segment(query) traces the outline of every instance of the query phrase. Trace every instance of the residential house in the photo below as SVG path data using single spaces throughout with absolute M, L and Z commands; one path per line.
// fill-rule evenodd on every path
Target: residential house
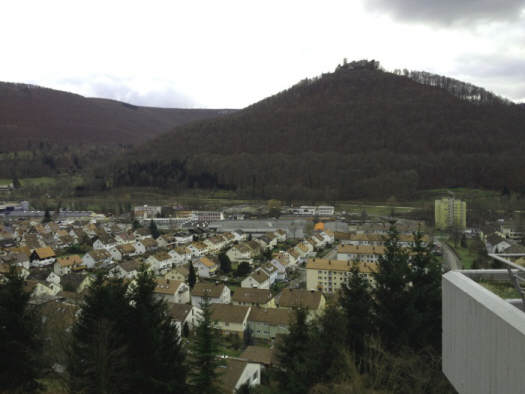
M 94 279 L 92 275 L 80 273 L 71 273 L 65 275 L 61 277 L 61 284 L 63 291 L 68 292 L 81 293 L 85 290 L 90 286 Z
M 148 237 L 151 237 L 151 234 L 148 228 L 139 227 L 141 228 L 137 228 L 133 233 L 135 237 L 136 240 L 141 240 Z
M 55 262 L 53 266 L 53 270 L 57 275 L 62 276 L 68 274 L 72 272 L 73 267 L 77 266 L 77 267 L 82 265 L 82 258 L 78 255 L 70 255 L 68 256 L 58 257 Z
M 148 238 L 144 238 L 137 242 L 137 244 L 142 244 L 146 252 L 151 252 L 157 249 L 158 248 L 158 244 L 155 239 L 154 239 L 150 237 L 146 237 Z
M 216 237 L 211 237 L 204 240 L 204 244 L 208 247 L 209 253 L 218 253 L 226 244 L 225 240 L 222 237 L 218 236 L 214 236 Z
M 42 247 L 34 250 L 31 255 L 30 258 L 31 263 L 30 263 L 32 267 L 43 267 L 48 266 L 54 263 L 56 256 L 55 252 L 49 247 Z
M 286 271 L 289 266 L 289 259 L 287 255 L 283 254 L 279 254 L 271 260 L 269 264 L 273 265 L 277 270 L 277 274 L 276 279 L 279 280 L 285 280 L 286 278 L 287 273 Z
M 157 273 L 164 273 L 173 266 L 174 260 L 172 256 L 166 252 L 160 251 L 148 257 L 146 261 L 153 269 Z
M 261 270 L 259 270 L 254 272 L 244 279 L 241 283 L 241 288 L 249 288 L 270 289 L 270 278 L 268 274 Z
M 16 252 L 12 253 L 7 253 L 4 259 L 4 261 L 9 262 L 9 263 L 26 269 L 29 270 L 30 266 L 30 260 L 28 255 L 24 253 Z
M 278 308 L 294 309 L 299 307 L 307 309 L 308 311 L 309 320 L 320 314 L 324 309 L 326 305 L 326 300 L 324 296 L 321 292 L 312 290 L 284 288 L 276 298 L 276 303 Z
M 137 260 L 127 260 L 117 264 L 112 271 L 112 275 L 118 278 L 120 278 L 132 280 L 136 278 L 140 269 L 140 268 L 143 263 Z
M 173 249 L 168 252 L 169 254 L 173 259 L 174 264 L 176 265 L 180 265 L 184 264 L 191 259 L 191 250 L 190 252 L 187 248 L 180 246 L 182 247 L 177 247 Z
M 314 253 L 314 246 L 310 243 L 306 241 L 302 241 L 297 244 L 294 249 L 298 254 L 301 258 L 306 258 L 312 256 Z
M 34 280 L 25 280 L 24 291 L 30 293 L 32 298 L 53 297 L 57 295 L 62 289 L 60 286 L 53 283 L 46 282 Z
M 85 254 L 82 259 L 82 265 L 88 268 L 101 267 L 109 265 L 112 261 L 112 256 L 107 250 L 103 249 L 93 250 Z
M 181 235 L 176 235 L 175 238 L 176 245 L 183 245 L 191 243 L 193 240 L 193 235 L 189 234 L 179 234 Z
M 204 255 L 208 253 L 209 249 L 208 246 L 201 242 L 195 241 L 188 245 L 187 244 L 187 249 L 190 250 L 192 256 L 195 257 L 199 257 Z
M 120 232 L 115 235 L 115 239 L 118 244 L 123 244 L 134 243 L 135 241 L 135 237 L 133 234 L 126 232 Z
M 248 321 L 248 325 L 251 331 L 253 337 L 268 340 L 275 339 L 278 334 L 289 334 L 289 326 L 295 313 L 290 309 L 276 309 L 268 308 L 252 307 Z
M 261 368 L 260 364 L 238 359 L 229 358 L 225 360 L 227 365 L 219 367 L 217 371 L 221 385 L 222 391 L 229 394 L 237 393 L 239 388 L 244 385 L 253 386 L 261 384 Z
M 260 364 L 262 368 L 267 368 L 272 366 L 275 357 L 273 349 L 267 347 L 259 346 L 247 346 L 243 353 L 238 357 L 241 359 L 247 360 L 248 362 Z M 249 319 L 249 326 L 250 324 L 250 317 Z
M 485 245 L 488 253 L 501 253 L 505 252 L 505 250 L 511 247 L 511 243 L 500 236 L 496 234 L 491 234 L 486 237 Z
M 117 241 L 106 233 L 105 232 L 103 233 L 98 233 L 100 234 L 97 239 L 93 242 L 93 249 L 97 250 L 101 249 L 105 249 L 107 250 L 111 248 L 112 247 L 117 245 Z
M 203 301 L 203 297 L 207 297 L 210 304 L 220 303 L 225 304 L 229 304 L 231 301 L 231 292 L 228 287 L 221 283 L 200 282 L 195 285 L 191 292 L 191 302 L 193 306 L 199 307 Z
M 186 303 L 185 304 L 175 303 L 169 305 L 168 312 L 172 320 L 176 325 L 179 337 L 181 337 L 183 332 L 183 326 L 187 325 L 188 329 L 191 330 L 195 327 L 199 325 L 202 318 L 202 310 L 199 308 Z
M 247 288 L 239 288 L 233 293 L 232 300 L 232 305 L 249 306 L 259 306 L 265 308 L 275 308 L 275 303 L 274 298 L 269 289 Z
M 155 297 L 159 299 L 162 299 L 169 303 L 177 303 L 184 304 L 190 302 L 190 290 L 188 285 L 183 282 L 166 279 L 157 279 L 156 283 L 157 283 L 154 293 Z
M 221 331 L 224 334 L 237 334 L 242 338 L 247 327 L 248 318 L 251 307 L 216 303 L 210 306 L 211 314 L 211 318 L 214 323 L 214 327 Z
M 199 277 L 205 278 L 209 278 L 215 276 L 219 267 L 217 263 L 207 257 L 201 257 L 193 263 L 194 267 L 197 272 Z
M 183 282 L 187 282 L 189 274 L 189 265 L 180 265 L 182 266 L 177 266 L 168 271 L 164 276 L 164 279 L 181 281 Z
M 123 259 L 125 258 L 129 258 L 137 255 L 138 254 L 134 243 L 128 243 L 124 244 L 119 244 L 114 247 L 109 249 L 109 251 L 112 255 L 113 259 L 118 261 Z
M 230 248 L 226 253 L 232 263 L 239 263 L 245 261 L 253 264 L 253 250 L 247 246 L 242 244 L 238 244 Z
M 266 273 L 269 277 L 269 282 L 270 286 L 278 279 L 279 273 L 278 269 L 272 264 L 269 262 L 264 264 L 255 270 L 255 272 L 261 270 Z
M 240 230 L 236 230 L 231 232 L 231 233 L 234 237 L 234 241 L 244 241 L 247 239 L 247 235 L 244 231 Z
M 60 285 L 61 279 L 61 277 L 53 272 L 51 271 L 47 277 L 46 278 L 46 282 L 55 284 L 56 285 Z

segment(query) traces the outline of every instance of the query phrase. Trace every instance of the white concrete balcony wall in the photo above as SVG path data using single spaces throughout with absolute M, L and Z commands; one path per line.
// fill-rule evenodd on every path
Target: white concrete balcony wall
M 449 380 L 460 394 L 512 394 L 525 393 L 525 313 L 480 285 L 459 271 L 450 271 L 442 278 L 443 302 L 443 371 Z

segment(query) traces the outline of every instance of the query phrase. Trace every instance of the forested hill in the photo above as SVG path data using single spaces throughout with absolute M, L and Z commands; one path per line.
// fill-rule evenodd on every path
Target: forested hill
M 156 186 L 177 189 L 192 187 L 208 187 L 231 188 L 252 196 L 307 199 L 406 196 L 418 189 L 461 186 L 500 189 L 505 185 L 511 189 L 525 191 L 525 111 L 523 107 L 474 90 L 474 94 L 466 94 L 472 86 L 451 80 L 436 84 L 432 78 L 416 78 L 382 71 L 376 62 L 360 61 L 339 66 L 336 71 L 314 79 L 302 81 L 291 88 L 233 114 L 181 127 L 146 144 L 114 164 L 110 181 L 114 185 Z
M 112 100 L 88 98 L 75 94 L 30 85 L 0 82 L 0 136 L 2 141 L 0 153 L 31 149 L 42 142 L 53 144 L 73 145 L 81 143 L 105 145 L 110 144 L 133 144 L 142 142 L 180 125 L 193 121 L 217 116 L 225 112 L 221 110 L 185 109 L 171 109 L 140 107 Z

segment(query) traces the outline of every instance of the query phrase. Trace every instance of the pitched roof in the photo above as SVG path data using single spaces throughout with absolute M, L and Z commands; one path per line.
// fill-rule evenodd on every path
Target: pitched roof
M 222 294 L 223 290 L 226 286 L 221 283 L 217 284 L 206 282 L 200 282 L 195 285 L 191 292 L 192 296 L 197 296 L 202 297 L 207 296 L 211 298 L 218 298 Z
M 244 351 L 239 357 L 248 361 L 266 365 L 270 365 L 272 363 L 273 355 L 273 350 L 269 348 L 260 346 L 248 346 Z
M 265 323 L 272 325 L 289 325 L 293 317 L 293 312 L 289 309 L 268 308 L 252 307 L 248 320 L 248 321 Z
M 64 289 L 70 288 L 71 289 L 76 292 L 78 288 L 82 283 L 88 276 L 89 275 L 78 273 L 71 273 L 61 277 L 61 284 Z
M 111 255 L 107 250 L 103 249 L 99 249 L 97 250 L 93 250 L 87 253 L 96 261 L 99 261 L 111 258 Z
M 238 288 L 234 293 L 232 297 L 232 301 L 256 304 L 264 304 L 271 300 L 273 297 L 269 289 L 245 288 Z
M 142 263 L 140 261 L 136 260 L 128 260 L 120 263 L 119 265 L 123 270 L 127 272 L 138 271 Z
M 503 241 L 505 241 L 505 239 L 498 235 L 494 233 L 487 236 L 487 242 L 492 245 L 495 245 Z
M 238 323 L 242 323 L 247 316 L 247 315 L 251 307 L 245 306 L 240 306 L 229 304 L 221 304 L 215 303 L 210 306 L 211 313 L 211 317 L 213 321 L 221 322 Z
M 154 256 L 157 261 L 162 261 L 169 260 L 172 258 L 168 253 L 164 251 L 161 251 L 156 253 L 155 252 Z
M 82 258 L 78 255 L 69 255 L 71 256 L 58 257 L 56 261 L 60 266 L 65 267 L 82 264 Z
M 262 270 L 258 270 L 250 275 L 249 277 L 253 278 L 254 280 L 260 284 L 263 283 L 269 279 L 269 275 L 263 271 Z
M 51 258 L 56 256 L 55 252 L 49 247 L 41 247 L 43 248 L 39 248 L 35 249 L 34 253 L 38 256 L 39 259 L 44 259 Z
M 235 387 L 246 367 L 247 361 L 229 358 L 226 361 L 226 365 L 218 368 L 217 371 L 219 375 L 219 379 L 224 392 L 229 393 L 234 393 Z
M 136 250 L 133 244 L 131 243 L 127 243 L 125 244 L 117 245 L 116 247 L 118 251 L 124 254 L 130 254 L 135 253 Z
M 293 289 L 287 288 L 282 291 L 277 300 L 279 307 L 285 307 L 290 308 L 301 307 L 309 309 L 318 309 L 320 305 L 323 296 L 321 292 L 311 290 L 299 289 Z
M 515 245 L 511 245 L 509 248 L 505 249 L 503 253 L 508 254 L 512 254 L 525 253 L 525 247 L 521 245 L 517 244 L 513 244 Z
M 157 241 L 155 239 L 151 238 L 145 238 L 140 241 L 146 248 L 153 247 L 157 247 L 158 245 Z
M 201 257 L 198 261 L 207 267 L 212 268 L 216 266 L 217 265 L 214 261 L 207 257 Z
M 379 255 L 383 255 L 385 252 L 385 246 L 361 245 L 340 245 L 337 251 L 338 253 L 355 254 L 360 254 L 373 255 L 371 254 Z
M 375 263 L 359 262 L 355 262 L 344 260 L 334 260 L 318 258 L 308 259 L 306 265 L 306 269 L 320 270 L 337 271 L 350 271 L 356 265 L 360 273 L 367 273 L 378 272 L 378 265 Z
M 168 312 L 172 319 L 179 322 L 183 322 L 192 309 L 192 305 L 188 304 L 182 304 L 176 303 L 169 307 Z
M 174 280 L 162 279 L 157 279 L 156 282 L 157 283 L 156 287 L 154 291 L 156 293 L 173 295 L 180 287 L 183 283 L 184 282 Z

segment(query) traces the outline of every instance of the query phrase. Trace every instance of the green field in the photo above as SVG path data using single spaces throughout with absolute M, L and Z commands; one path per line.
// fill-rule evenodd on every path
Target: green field
M 512 299 L 521 298 L 521 296 L 515 288 L 508 282 L 500 282 L 480 281 L 479 284 L 486 288 L 495 294 L 504 299 Z
M 459 242 L 458 242 L 457 246 L 454 246 L 453 242 L 449 240 L 448 244 L 456 253 L 460 259 L 464 269 L 471 269 L 474 261 L 477 257 L 477 252 L 468 248 L 473 244 L 473 240 L 467 240 L 467 248 L 462 248 Z

